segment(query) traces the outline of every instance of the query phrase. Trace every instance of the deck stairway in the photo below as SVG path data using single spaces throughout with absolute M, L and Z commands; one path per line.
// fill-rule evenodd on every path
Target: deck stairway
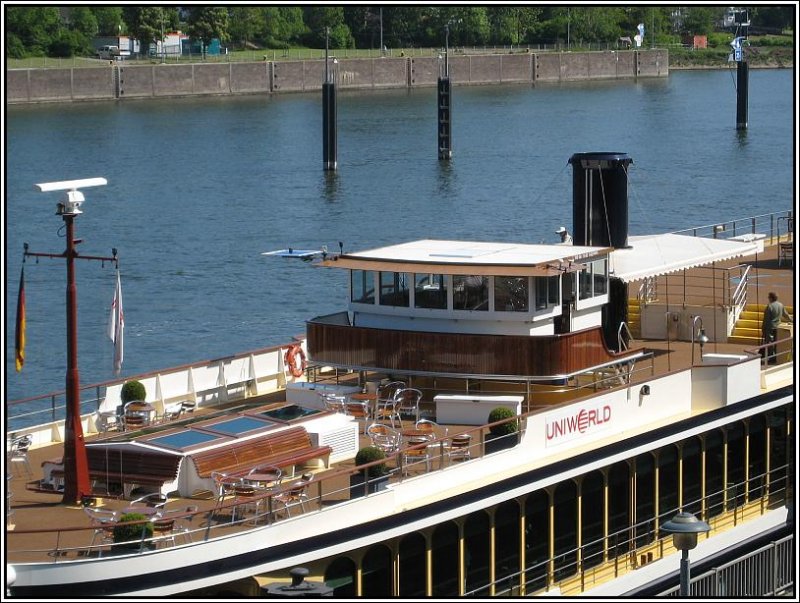
M 761 345 L 761 327 L 765 304 L 747 304 L 745 308 L 736 322 L 732 334 L 728 338 L 728 343 L 732 343 L 746 345 L 755 347 Z M 786 306 L 786 311 L 794 317 L 794 312 L 793 307 Z
M 635 298 L 628 298 L 628 312 L 627 325 L 633 338 L 637 339 L 641 337 L 641 316 L 639 300 Z

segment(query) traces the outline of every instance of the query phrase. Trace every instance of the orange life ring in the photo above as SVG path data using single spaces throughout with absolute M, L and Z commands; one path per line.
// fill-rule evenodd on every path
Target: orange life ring
M 299 377 L 303 375 L 307 365 L 305 353 L 304 353 L 300 345 L 294 345 L 287 350 L 284 359 L 285 363 L 293 377 Z M 299 363 L 298 360 L 298 355 L 299 357 Z

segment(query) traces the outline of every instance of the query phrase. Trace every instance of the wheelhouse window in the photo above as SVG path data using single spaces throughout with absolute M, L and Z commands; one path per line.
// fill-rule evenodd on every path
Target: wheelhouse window
M 488 277 L 477 275 L 455 275 L 453 278 L 453 310 L 488 311 L 489 305 L 489 289 L 488 285 L 489 281 Z
M 594 296 L 599 296 L 607 294 L 608 290 L 607 265 L 607 261 L 604 257 L 604 259 L 597 260 L 592 263 L 593 269 L 593 290 Z
M 528 281 L 528 277 L 510 277 L 498 276 L 494 278 L 494 303 L 495 311 L 516 312 L 527 312 L 529 307 Z
M 448 298 L 447 283 L 447 279 L 445 275 L 439 274 L 415 274 L 415 307 L 419 308 L 440 309 L 447 309 Z
M 546 309 L 549 306 L 554 306 L 560 304 L 559 295 L 559 275 L 545 277 L 534 277 L 535 297 L 535 308 L 537 311 Z
M 579 300 L 587 299 L 600 296 L 607 294 L 607 259 L 603 258 L 586 264 L 586 266 L 578 273 L 579 293 Z
M 385 306 L 408 307 L 410 298 L 409 289 L 409 274 L 397 272 L 380 272 L 380 304 Z
M 351 301 L 355 303 L 374 304 L 375 300 L 374 272 L 361 270 L 351 270 Z

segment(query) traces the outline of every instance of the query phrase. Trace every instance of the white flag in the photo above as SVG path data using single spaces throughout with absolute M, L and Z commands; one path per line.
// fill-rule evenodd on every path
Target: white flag
M 121 370 L 123 359 L 124 316 L 123 311 L 121 287 L 120 274 L 118 269 L 116 286 L 112 303 L 108 326 L 108 335 L 114 344 L 114 360 L 113 364 L 115 374 L 119 374 Z

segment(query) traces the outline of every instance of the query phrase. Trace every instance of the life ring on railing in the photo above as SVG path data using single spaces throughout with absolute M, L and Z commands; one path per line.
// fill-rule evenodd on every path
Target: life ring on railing
M 287 350 L 285 354 L 284 361 L 290 372 L 295 377 L 301 377 L 304 373 L 307 365 L 305 353 L 300 345 L 294 345 Z

